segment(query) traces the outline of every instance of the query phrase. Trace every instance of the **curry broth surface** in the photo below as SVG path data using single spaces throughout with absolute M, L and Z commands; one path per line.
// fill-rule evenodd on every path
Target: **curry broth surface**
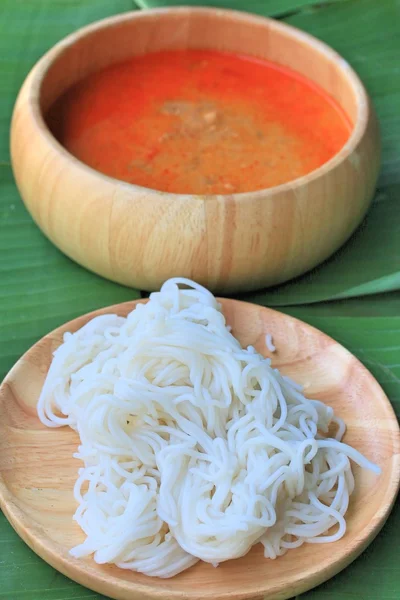
M 195 194 L 228 194 L 252 191 L 281 184 L 311 172 L 334 156 L 344 145 L 351 132 L 350 123 L 341 108 L 321 89 L 299 74 L 270 62 L 246 56 L 207 50 L 162 51 L 133 58 L 92 75 L 76 85 L 55 102 L 47 116 L 49 126 L 56 138 L 78 159 L 102 173 L 127 182 L 168 192 Z

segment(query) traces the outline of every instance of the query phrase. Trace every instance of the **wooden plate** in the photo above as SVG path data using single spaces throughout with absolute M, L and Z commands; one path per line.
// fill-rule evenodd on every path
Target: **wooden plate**
M 268 600 L 289 598 L 325 581 L 342 569 L 358 556 L 372 540 L 385 522 L 394 501 L 399 484 L 400 442 L 398 424 L 390 404 L 380 386 L 358 360 L 336 342 L 317 330 L 293 318 L 272 310 L 233 300 L 222 300 L 223 310 L 234 333 L 244 346 L 251 344 L 266 356 L 265 333 L 271 333 L 278 351 L 272 355 L 274 365 L 304 385 L 306 395 L 328 402 L 345 421 L 348 427 L 345 440 L 382 467 L 381 476 L 354 467 L 356 487 L 347 516 L 348 528 L 345 537 L 336 543 L 319 545 L 307 544 L 274 561 L 264 559 L 261 547 L 255 547 L 245 558 L 224 563 L 217 570 L 207 564 L 199 563 L 187 571 L 169 580 L 162 580 L 108 566 L 97 565 L 92 559 L 78 560 L 71 557 L 67 551 L 82 540 L 83 534 L 71 518 L 76 508 L 72 491 L 79 464 L 72 456 L 78 443 L 77 434 L 67 427 L 60 429 L 49 429 L 41 424 L 36 414 L 36 404 L 54 350 L 60 343 L 64 332 L 78 329 L 95 315 L 114 312 L 125 316 L 137 303 L 130 302 L 103 309 L 81 317 L 59 328 L 42 339 L 23 356 L 9 373 L 0 389 L 0 439 L 3 447 L 0 456 L 0 506 L 18 533 L 35 552 L 59 571 L 85 586 L 119 600 L 176 600 L 221 599 L 238 600 L 253 598 Z

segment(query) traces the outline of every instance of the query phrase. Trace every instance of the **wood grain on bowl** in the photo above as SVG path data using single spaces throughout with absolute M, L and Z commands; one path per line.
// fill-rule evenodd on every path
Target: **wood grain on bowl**
M 348 531 L 340 541 L 329 544 L 307 544 L 274 561 L 265 559 L 260 545 L 253 548 L 250 553 L 241 559 L 224 563 L 215 569 L 209 564 L 201 563 L 169 580 L 151 578 L 110 565 L 100 566 L 91 559 L 77 560 L 69 555 L 68 550 L 83 539 L 83 533 L 72 519 L 76 506 L 73 496 L 73 487 L 80 463 L 72 457 L 79 441 L 78 435 L 69 428 L 50 429 L 41 424 L 36 414 L 37 400 L 55 349 L 61 342 L 64 331 L 75 331 L 96 315 L 114 312 L 125 317 L 138 302 L 131 302 L 106 308 L 71 321 L 42 339 L 25 354 L 9 373 L 0 389 L 0 506 L 18 533 L 33 550 L 58 570 L 85 586 L 119 600 L 282 600 L 296 595 L 328 579 L 346 566 L 360 554 L 376 535 L 386 520 L 398 490 L 400 471 L 400 443 L 398 423 L 388 400 L 377 382 L 355 357 L 337 343 L 319 331 L 291 317 L 269 309 L 233 300 L 222 300 L 223 311 L 236 336 L 244 346 L 250 344 L 263 354 L 271 357 L 274 366 L 304 385 L 306 396 L 328 402 L 348 426 L 344 440 L 382 468 L 380 476 L 353 466 L 356 486 L 346 518 Z M 265 345 L 266 333 L 272 334 L 277 351 L 269 355 Z
M 376 117 L 363 85 L 347 63 L 329 47 L 312 37 L 283 23 L 237 12 L 202 8 L 175 8 L 130 13 L 104 20 L 81 30 L 62 41 L 46 54 L 30 73 L 18 97 L 12 121 L 11 150 L 14 173 L 22 198 L 39 227 L 66 254 L 84 266 L 110 279 L 142 289 L 157 289 L 170 276 L 187 276 L 217 291 L 251 290 L 285 281 L 310 269 L 333 253 L 353 232 L 364 216 L 372 198 L 379 168 L 380 148 Z M 74 84 L 100 69 L 132 57 L 150 52 L 183 48 L 217 49 L 264 58 L 294 70 L 317 84 L 341 106 L 352 122 L 353 130 L 349 140 L 331 160 L 309 174 L 279 186 L 248 193 L 212 196 L 174 194 L 128 184 L 101 174 L 77 160 L 56 141 L 45 124 L 43 116 L 56 99 Z

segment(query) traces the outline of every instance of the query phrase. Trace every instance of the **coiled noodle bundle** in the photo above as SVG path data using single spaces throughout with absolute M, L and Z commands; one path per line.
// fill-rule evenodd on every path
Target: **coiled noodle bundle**
M 78 432 L 81 442 L 75 456 L 83 461 L 73 493 L 79 505 L 74 517 L 87 537 L 84 542 L 70 551 L 76 558 L 92 554 L 95 560 L 159 577 L 170 577 L 193 565 L 199 559 L 214 564 L 244 555 L 255 543 L 262 542 L 267 558 L 274 558 L 305 542 L 322 543 L 338 540 L 346 531 L 345 515 L 354 486 L 350 459 L 379 473 L 379 469 L 341 441 L 345 425 L 334 416 L 332 408 L 318 401 L 304 398 L 300 387 L 271 367 L 271 363 L 250 347 L 244 350 L 230 332 L 215 297 L 204 288 L 184 278 L 166 281 L 160 292 L 151 294 L 148 304 L 139 304 L 125 319 L 116 315 L 97 316 L 75 333 L 65 333 L 63 344 L 56 350 L 38 405 L 39 418 L 49 427 L 68 425 Z M 324 437 L 332 423 L 337 423 L 337 439 Z

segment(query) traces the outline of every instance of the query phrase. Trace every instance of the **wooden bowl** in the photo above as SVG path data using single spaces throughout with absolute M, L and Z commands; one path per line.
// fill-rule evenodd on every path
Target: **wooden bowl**
M 365 90 L 356 74 L 338 54 L 318 40 L 281 22 L 232 11 L 207 8 L 171 8 L 129 13 L 103 20 L 83 29 L 61 41 L 40 60 L 28 76 L 19 95 L 12 120 L 11 151 L 14 174 L 23 200 L 39 227 L 68 256 L 93 271 L 117 282 L 147 290 L 158 289 L 167 278 L 178 275 L 191 278 L 213 290 L 228 292 L 250 290 L 283 282 L 310 269 L 328 257 L 347 240 L 363 218 L 372 199 L 379 167 L 380 149 L 377 121 Z M 332 159 L 310 174 L 285 184 L 254 192 L 229 195 L 207 196 L 165 193 L 122 182 L 101 174 L 77 160 L 55 140 L 42 118 L 50 105 L 69 87 L 91 73 L 132 56 L 162 49 L 207 48 L 244 53 L 268 59 L 292 68 L 317 83 L 341 105 L 353 123 L 353 131 L 347 143 Z
M 249 554 L 239 560 L 224 562 L 216 569 L 205 563 L 200 563 L 169 580 L 148 577 L 109 565 L 98 565 L 92 559 L 76 560 L 68 554 L 69 549 L 82 541 L 84 535 L 72 518 L 76 505 L 72 492 L 80 462 L 72 457 L 79 442 L 77 434 L 68 427 L 57 429 L 46 428 L 37 417 L 36 404 L 55 349 L 61 343 L 64 331 L 74 331 L 81 327 L 93 316 L 111 312 L 126 316 L 138 302 L 130 302 L 103 309 L 81 317 L 61 327 L 42 339 L 25 354 L 7 376 L 0 390 L 0 438 L 2 445 L 0 456 L 0 506 L 18 533 L 33 550 L 54 567 L 81 584 L 117 600 L 282 600 L 297 595 L 329 578 L 345 567 L 361 553 L 378 532 L 386 520 L 398 490 L 400 471 L 400 447 L 399 428 L 392 408 L 384 393 L 372 376 L 355 357 L 333 340 L 310 326 L 284 314 L 258 306 L 232 300 L 222 300 L 223 311 L 236 336 L 244 346 L 254 345 L 259 352 L 272 358 L 273 365 L 305 386 L 306 396 L 328 402 L 338 415 L 344 419 L 348 427 L 344 440 L 382 468 L 381 476 L 353 466 L 356 485 L 346 517 L 347 529 L 345 536 L 337 542 L 328 544 L 306 544 L 273 561 L 265 559 L 260 545 L 254 547 Z M 264 344 L 266 333 L 272 334 L 277 351 L 271 356 Z

